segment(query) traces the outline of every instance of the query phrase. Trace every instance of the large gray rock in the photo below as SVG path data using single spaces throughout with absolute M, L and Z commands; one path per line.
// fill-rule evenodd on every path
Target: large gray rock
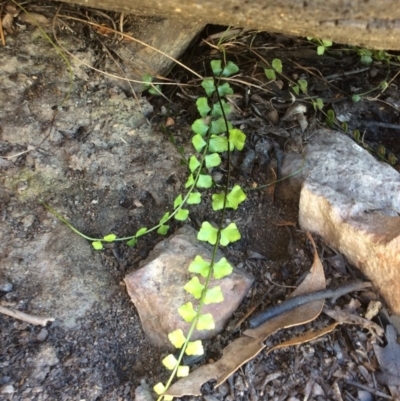
M 143 328 L 151 341 L 158 346 L 171 346 L 167 334 L 177 329 L 181 329 L 186 334 L 191 326 L 178 315 L 178 308 L 189 301 L 196 307 L 196 300 L 182 288 L 194 275 L 187 270 L 189 265 L 198 254 L 206 260 L 210 260 L 212 249 L 207 244 L 199 242 L 196 238 L 196 231 L 188 225 L 178 230 L 174 235 L 158 244 L 146 260 L 142 262 L 142 268 L 126 276 L 125 281 L 128 292 L 139 313 Z M 210 289 L 219 284 L 225 298 L 222 303 L 206 305 L 202 308 L 202 313 L 212 313 L 215 323 L 215 329 L 203 331 L 195 330 L 192 336 L 192 340 L 210 338 L 221 332 L 229 318 L 239 305 L 253 283 L 253 278 L 237 267 L 231 274 L 220 280 L 211 280 Z M 218 262 L 223 256 L 222 252 L 218 250 L 216 261 Z
M 209 23 L 230 26 L 236 26 L 294 35 L 309 36 L 334 40 L 335 42 L 353 44 L 358 46 L 385 49 L 400 49 L 400 43 L 398 39 L 400 28 L 400 8 L 397 0 L 381 0 L 376 2 L 365 0 L 342 1 L 336 0 L 316 0 L 312 1 L 296 0 L 270 1 L 248 0 L 244 2 L 240 0 L 222 0 L 218 1 L 208 0 L 167 0 L 163 1 L 153 0 L 140 1 L 134 0 L 64 0 L 69 3 L 81 4 L 85 6 L 125 12 L 143 16 L 154 16 L 173 19 L 172 24 L 179 24 L 183 21 L 188 24 Z M 166 36 L 173 39 L 167 32 L 163 32 Z
M 305 150 L 306 165 L 302 172 L 296 179 L 305 179 L 300 193 L 299 220 L 302 229 L 316 233 L 322 236 L 326 242 L 346 256 L 348 260 L 366 274 L 384 297 L 395 314 L 400 314 L 400 240 L 400 174 L 389 165 L 378 161 L 370 154 L 345 135 L 330 130 L 320 130 Z M 295 170 L 295 163 L 290 167 Z M 289 171 L 286 166 L 285 174 Z

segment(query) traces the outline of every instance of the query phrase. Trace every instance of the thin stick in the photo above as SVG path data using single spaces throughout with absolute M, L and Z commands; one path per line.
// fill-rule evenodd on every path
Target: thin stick
M 27 314 L 23 312 L 4 307 L 5 306 L 0 306 L 0 313 L 2 313 L 9 316 L 26 322 L 35 325 L 39 325 L 46 326 L 48 322 L 52 322 L 56 319 L 52 318 L 47 318 L 34 315 Z

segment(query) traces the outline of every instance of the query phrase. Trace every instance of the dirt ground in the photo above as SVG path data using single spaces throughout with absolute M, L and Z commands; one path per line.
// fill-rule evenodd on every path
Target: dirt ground
M 189 87 L 167 87 L 162 98 L 146 93 L 135 100 L 128 84 L 89 68 L 119 73 L 113 62 L 118 56 L 118 48 L 113 49 L 113 57 L 99 45 L 91 28 L 78 23 L 58 22 L 56 29 L 61 45 L 88 65 L 83 67 L 73 60 L 74 74 L 72 85 L 66 64 L 36 27 L 15 18 L 5 46 L 0 47 L 0 160 L 0 233 L 0 304 L 29 313 L 57 319 L 45 327 L 35 326 L 0 314 L 0 400 L 134 400 L 136 388 L 143 379 L 151 386 L 168 377 L 160 361 L 168 351 L 154 348 L 145 338 L 138 315 L 122 283 L 126 274 L 134 270 L 161 238 L 155 234 L 144 236 L 133 249 L 122 243 L 110 244 L 101 252 L 94 251 L 89 242 L 77 235 L 45 209 L 39 200 L 44 200 L 86 235 L 100 237 L 114 231 L 120 237 L 135 233 L 139 227 L 154 225 L 171 206 L 187 177 L 176 146 L 190 152 L 190 126 L 197 116 L 194 101 L 201 92 L 199 84 L 182 68 L 174 68 L 168 77 Z M 243 238 L 225 249 L 226 257 L 256 277 L 256 283 L 224 333 L 206 343 L 206 360 L 217 360 L 224 347 L 243 330 L 232 328 L 253 305 L 283 299 L 301 280 L 312 264 L 312 252 L 306 236 L 297 226 L 297 192 L 284 183 L 254 189 L 280 177 L 280 162 L 285 157 L 300 153 L 315 128 L 326 125 L 326 118 L 313 108 L 310 98 L 306 98 L 308 126 L 303 134 L 297 122 L 281 120 L 288 108 L 288 82 L 283 78 L 273 85 L 266 85 L 263 60 L 281 59 L 286 77 L 295 82 L 301 78 L 309 80 L 308 95 L 323 99 L 324 110 L 333 109 L 339 122 L 346 120 L 349 133 L 358 128 L 362 136 L 355 137 L 379 157 L 391 158 L 395 169 L 399 169 L 400 144 L 398 140 L 400 100 L 397 60 L 391 62 L 389 72 L 384 61 L 376 61 L 366 70 L 355 51 L 339 50 L 318 57 L 315 45 L 305 40 L 259 33 L 235 38 L 228 47 L 228 57 L 240 66 L 241 80 L 260 86 L 249 93 L 245 84 L 234 84 L 237 110 L 232 120 L 245 131 L 248 139 L 243 154 L 233 154 L 233 179 L 247 190 L 248 199 L 238 211 L 229 211 L 226 218 L 237 223 Z M 388 388 L 372 378 L 378 367 L 369 332 L 356 325 L 344 325 L 314 342 L 260 355 L 248 363 L 216 390 L 206 385 L 203 400 L 292 400 L 307 399 L 381 400 L 391 398 Z M 347 282 L 358 274 L 343 259 L 321 241 L 316 241 L 329 286 Z M 184 56 L 182 61 L 201 74 L 207 75 L 205 64 L 216 55 L 215 50 L 197 41 Z M 275 334 L 267 342 L 275 344 L 311 329 L 322 328 L 333 321 L 323 313 L 315 322 Z M 205 218 L 212 222 L 215 216 L 207 204 L 192 207 L 190 224 L 197 228 Z M 265 118 L 267 107 L 255 96 L 276 100 L 276 115 Z M 379 296 L 372 292 L 360 298 L 357 313 L 363 313 L 369 301 Z M 212 172 L 216 183 L 223 181 L 224 169 Z M 348 295 L 335 303 L 342 307 L 354 300 Z M 358 102 L 351 102 L 352 95 L 371 91 Z M 110 47 L 115 37 L 101 36 L 104 45 Z M 50 7 L 40 11 L 49 18 L 56 12 Z M 203 38 L 212 33 L 221 32 L 221 28 L 209 27 Z M 383 92 L 379 85 L 384 78 L 389 85 Z M 384 325 L 385 317 L 380 314 L 376 321 Z M 280 131 L 270 122 L 275 117 Z M 318 77 L 335 75 L 322 82 Z M 180 225 L 173 222 L 171 233 Z M 361 68 L 362 72 L 345 75 Z

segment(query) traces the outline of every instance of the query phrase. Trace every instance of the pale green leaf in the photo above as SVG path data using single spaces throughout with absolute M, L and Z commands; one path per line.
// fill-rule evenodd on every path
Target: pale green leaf
M 237 129 L 230 129 L 229 132 L 229 143 L 235 148 L 241 151 L 244 147 L 246 136 L 241 130 Z
M 247 197 L 239 185 L 235 185 L 228 195 L 227 197 L 228 205 L 236 211 L 238 207 Z
M 205 285 L 201 284 L 197 276 L 194 276 L 190 281 L 185 284 L 184 289 L 189 293 L 196 299 L 200 299 L 200 298 Z
M 188 323 L 192 322 L 194 318 L 196 315 L 196 311 L 195 311 L 191 302 L 189 302 L 179 307 L 178 310 L 179 315 Z
M 183 198 L 181 194 L 177 196 L 174 201 L 174 209 L 175 209 L 181 205 L 183 201 Z
M 162 224 L 166 222 L 169 218 L 170 214 L 170 212 L 166 212 L 160 220 L 159 223 Z
M 221 60 L 212 60 L 210 63 L 213 73 L 215 76 L 219 76 L 221 74 L 222 70 L 221 64 Z
M 169 225 L 162 225 L 158 228 L 157 233 L 161 235 L 165 235 L 167 234 L 169 229 Z
M 280 59 L 275 58 L 272 62 L 272 66 L 278 73 L 282 73 L 282 63 Z
M 212 79 L 204 79 L 201 84 L 201 85 L 205 91 L 208 97 L 209 97 L 214 93 L 215 89 L 214 80 Z
M 326 47 L 325 49 L 325 46 L 321 45 L 317 47 L 317 54 L 319 55 L 323 55 L 325 51 Z
M 215 263 L 213 267 L 213 275 L 215 279 L 220 279 L 232 273 L 233 269 L 233 268 L 226 259 L 224 256 L 223 258 L 221 258 L 219 262 Z
M 173 354 L 170 354 L 163 358 L 162 363 L 168 370 L 173 370 L 177 364 L 178 361 L 177 360 Z
M 203 345 L 201 340 L 195 340 L 197 341 L 188 342 L 187 349 L 186 347 L 185 353 L 188 355 L 202 355 L 204 354 L 204 350 Z
M 205 241 L 210 243 L 212 245 L 216 244 L 217 238 L 218 229 L 213 227 L 210 223 L 206 222 L 203 222 L 200 230 L 197 236 L 197 239 L 201 241 Z
M 214 153 L 207 155 L 205 158 L 206 167 L 209 168 L 215 167 L 221 164 L 221 159 L 218 153 Z
M 205 121 L 203 121 L 205 120 L 201 118 L 196 120 L 195 120 L 191 127 L 194 133 L 199 135 L 201 136 L 205 136 L 209 128 L 209 127 Z
M 322 42 L 325 47 L 329 47 L 332 46 L 332 41 L 330 40 L 324 40 L 326 39 L 322 40 Z
M 221 231 L 221 236 L 220 243 L 222 246 L 226 246 L 230 243 L 234 242 L 240 239 L 241 237 L 240 233 L 235 223 L 231 223 L 225 228 Z
M 361 100 L 361 96 L 357 94 L 352 96 L 352 101 L 355 103 L 360 101 Z
M 145 227 L 143 227 L 141 228 L 137 231 L 135 235 L 136 237 L 137 238 L 145 234 L 146 234 L 147 230 L 147 228 Z
M 182 329 L 178 329 L 168 334 L 169 341 L 177 348 L 179 349 L 182 347 L 186 340 L 186 338 L 183 333 Z
M 228 61 L 222 73 L 223 78 L 224 77 L 228 77 L 231 76 L 235 74 L 239 71 L 239 67 L 234 63 L 232 61 Z
M 297 85 L 292 87 L 293 91 L 296 95 L 299 95 L 299 86 Z
M 202 137 L 201 135 L 197 134 L 192 137 L 192 143 L 197 152 L 201 152 L 201 151 L 204 147 L 206 144 L 206 143 Z
M 302 79 L 300 79 L 297 81 L 303 93 L 306 93 L 307 92 L 307 88 L 308 84 L 306 80 Z
M 185 377 L 189 375 L 189 366 L 179 366 L 176 373 L 177 377 Z
M 221 109 L 221 105 L 219 102 L 215 104 L 214 105 L 211 114 L 212 117 L 223 117 L 222 108 L 226 116 L 228 116 L 232 111 L 231 105 L 227 104 L 222 98 L 221 102 L 222 103 L 222 107 Z
M 224 300 L 224 297 L 220 286 L 217 286 L 207 290 L 206 293 L 204 300 L 204 304 L 209 305 L 207 304 L 220 303 Z
M 269 80 L 275 80 L 276 78 L 276 74 L 274 70 L 272 69 L 264 69 L 264 72 L 266 76 Z
M 189 160 L 189 168 L 192 173 L 200 166 L 200 162 L 198 160 L 195 155 L 192 155 Z
M 166 387 L 160 382 L 153 387 L 153 390 L 157 393 L 155 394 L 161 395 L 166 391 Z M 164 395 L 163 397 L 163 401 L 172 401 L 173 399 L 173 397 L 172 396 Z
M 136 245 L 137 241 L 136 237 L 134 238 L 132 238 L 125 243 L 130 247 L 132 247 Z
M 106 242 L 112 242 L 118 237 L 114 234 L 110 234 L 105 236 L 104 235 L 103 240 Z
M 227 131 L 225 121 L 223 117 L 220 118 L 211 122 L 211 124 L 210 133 L 213 135 L 217 135 L 223 133 Z
M 201 188 L 210 188 L 212 185 L 212 178 L 210 175 L 206 175 L 200 174 L 198 179 L 196 183 L 196 187 Z
M 189 214 L 189 210 L 185 209 L 180 209 L 174 216 L 176 220 L 183 221 L 187 220 Z
M 218 86 L 218 92 L 220 96 L 224 96 L 229 95 L 234 93 L 233 89 L 230 87 L 229 83 L 225 82 L 224 84 Z
M 215 323 L 212 315 L 210 314 L 212 313 L 208 313 L 206 314 L 200 315 L 199 319 L 196 326 L 197 330 L 213 330 L 215 327 Z
M 209 145 L 209 151 L 212 152 L 216 152 L 220 153 L 224 152 L 228 150 L 228 142 L 226 137 L 222 136 L 213 136 L 210 138 Z
M 190 174 L 185 184 L 185 188 L 188 188 L 192 186 L 193 184 L 194 186 L 195 181 L 193 176 L 194 175 Z
M 322 110 L 324 105 L 323 100 L 321 98 L 317 98 L 314 102 L 313 100 L 313 105 L 316 110 L 318 110 L 316 109 Z
M 224 193 L 219 193 L 221 194 L 213 194 L 212 197 L 212 207 L 214 211 L 220 210 L 222 209 L 224 205 L 224 201 L 225 197 Z
M 197 192 L 193 192 L 192 194 L 191 192 L 187 201 L 187 204 L 200 204 L 201 202 L 201 193 Z
M 188 268 L 189 272 L 199 274 L 204 278 L 208 276 L 210 268 L 210 263 L 204 260 L 201 256 L 197 255 L 193 261 L 191 263 Z M 215 277 L 215 273 L 214 271 L 214 275 Z
M 149 93 L 154 96 L 161 96 L 162 90 L 160 85 L 152 85 L 148 90 Z
M 197 99 L 196 104 L 198 110 L 201 117 L 204 118 L 205 118 L 211 109 L 208 104 L 208 99 L 205 97 L 201 97 Z
M 93 240 L 92 245 L 95 250 L 101 250 L 103 249 L 103 245 L 101 241 L 94 241 Z

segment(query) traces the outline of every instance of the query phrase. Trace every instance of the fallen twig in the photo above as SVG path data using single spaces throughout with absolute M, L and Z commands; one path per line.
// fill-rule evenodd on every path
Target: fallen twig
M 0 306 L 0 313 L 2 313 L 9 316 L 29 323 L 35 325 L 39 325 L 46 326 L 48 322 L 52 322 L 56 319 L 52 318 L 48 318 L 27 314 L 25 313 L 20 311 L 7 308 L 3 306 Z

